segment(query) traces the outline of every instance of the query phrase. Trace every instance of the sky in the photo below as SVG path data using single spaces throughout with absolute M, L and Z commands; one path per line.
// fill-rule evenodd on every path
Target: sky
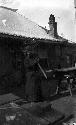
M 72 0 L 0 0 L 0 4 L 6 6 L 13 8 L 18 8 L 18 13 L 22 14 L 23 15 L 27 18 L 28 18 L 33 21 L 40 25 L 41 26 L 45 27 L 45 25 L 48 30 L 49 28 L 49 27 L 48 23 L 50 14 L 54 14 L 55 16 L 56 21 L 58 26 L 57 25 L 58 34 L 69 40 L 73 42 L 76 42 L 76 38 L 75 31 L 76 29 L 75 14 L 74 1 Z

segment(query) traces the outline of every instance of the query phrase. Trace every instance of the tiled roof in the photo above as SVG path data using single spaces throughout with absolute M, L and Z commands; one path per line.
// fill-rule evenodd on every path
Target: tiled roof
M 21 36 L 25 37 L 29 38 L 28 37 L 32 38 L 47 39 L 57 41 L 56 39 L 51 36 L 48 35 L 46 31 L 34 22 L 31 21 L 18 13 L 9 9 L 5 7 L 0 7 L 0 33 L 3 33 L 11 35 Z

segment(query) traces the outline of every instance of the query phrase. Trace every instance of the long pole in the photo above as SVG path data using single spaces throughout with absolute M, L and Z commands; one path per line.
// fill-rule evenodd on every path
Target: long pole
M 38 65 L 45 78 L 47 79 L 47 76 L 40 64 L 38 62 Z

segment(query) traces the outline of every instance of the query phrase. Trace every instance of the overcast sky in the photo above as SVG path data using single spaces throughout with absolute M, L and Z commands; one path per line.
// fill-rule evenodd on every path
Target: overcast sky
M 58 26 L 58 31 L 59 35 L 63 36 L 68 39 L 74 41 L 76 41 L 75 30 L 75 25 L 76 27 L 75 22 L 76 24 L 75 20 L 75 16 L 74 1 L 72 0 L 0 0 L 0 4 L 3 5 L 14 8 L 18 8 L 18 12 L 24 15 L 25 15 L 26 18 L 28 18 L 33 21 L 42 26 L 49 28 L 48 25 L 49 18 L 50 14 L 54 14 L 55 15 Z

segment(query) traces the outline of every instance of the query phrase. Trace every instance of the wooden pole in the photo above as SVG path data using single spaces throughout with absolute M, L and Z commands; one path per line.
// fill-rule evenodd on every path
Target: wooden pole
M 40 64 L 38 62 L 38 65 L 45 78 L 47 79 L 47 76 Z

